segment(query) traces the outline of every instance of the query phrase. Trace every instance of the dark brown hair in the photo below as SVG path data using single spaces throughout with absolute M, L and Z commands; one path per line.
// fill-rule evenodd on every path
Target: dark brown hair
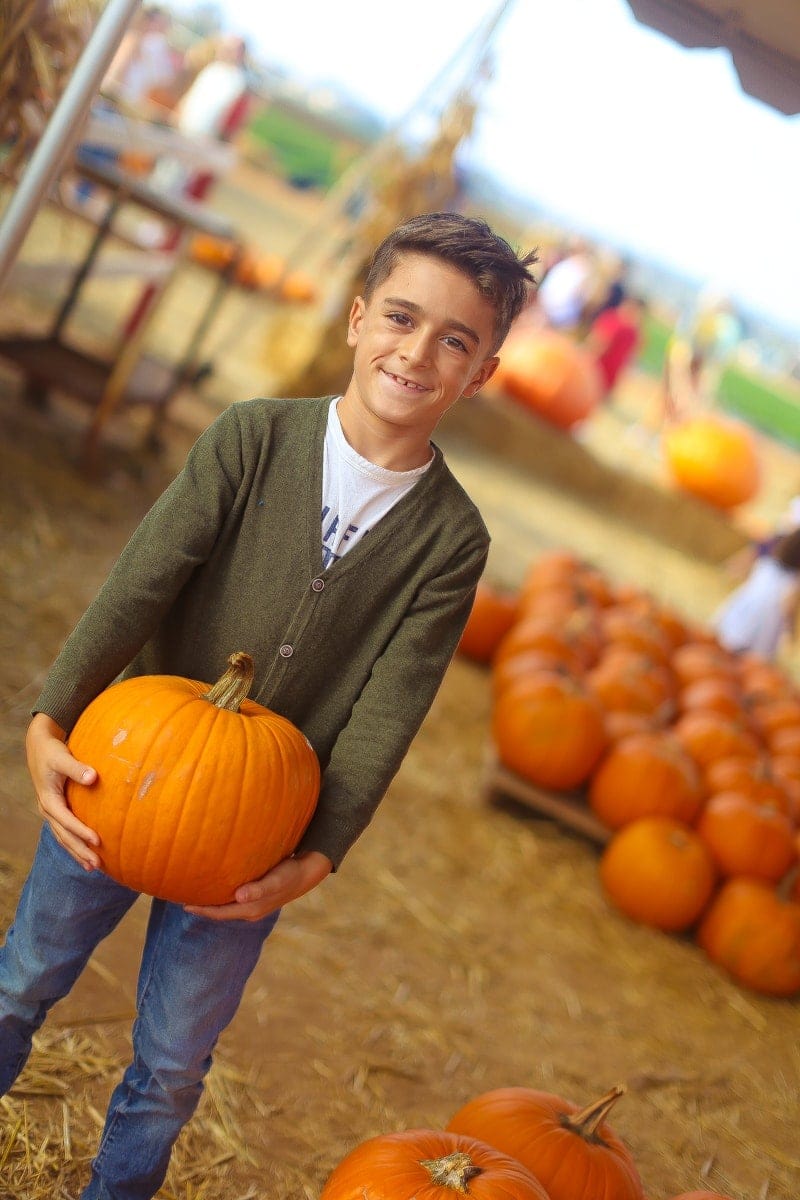
M 395 268 L 402 255 L 413 253 L 433 256 L 452 266 L 470 278 L 480 294 L 491 303 L 495 311 L 495 342 L 493 353 L 500 348 L 512 323 L 526 304 L 536 281 L 529 269 L 538 259 L 534 250 L 520 257 L 508 242 L 492 230 L 484 220 L 449 212 L 434 212 L 416 216 L 403 223 L 384 239 L 373 254 L 364 287 L 364 297 L 367 301 Z
M 778 563 L 789 570 L 800 570 L 800 529 L 796 529 L 782 537 L 775 547 L 773 554 Z

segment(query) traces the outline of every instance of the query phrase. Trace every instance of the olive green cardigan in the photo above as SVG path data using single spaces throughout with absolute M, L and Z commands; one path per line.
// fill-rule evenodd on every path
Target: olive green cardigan
M 174 674 L 209 682 L 221 676 L 232 651 L 249 651 L 257 669 L 250 697 L 290 719 L 304 732 L 319 757 L 324 779 L 318 808 L 298 848 L 324 852 L 336 867 L 373 815 L 432 702 L 462 632 L 487 555 L 489 537 L 479 513 L 446 466 L 439 448 L 430 467 L 412 489 L 344 556 L 323 573 L 321 524 L 323 443 L 331 396 L 307 400 L 254 400 L 233 404 L 199 437 L 182 470 L 144 518 L 56 660 L 35 706 L 69 732 L 84 707 L 119 675 Z

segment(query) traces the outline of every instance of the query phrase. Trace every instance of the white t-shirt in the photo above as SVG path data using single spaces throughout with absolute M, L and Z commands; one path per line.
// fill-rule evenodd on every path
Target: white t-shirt
M 338 396 L 330 406 L 324 445 L 322 511 L 322 566 L 326 569 L 345 554 L 362 537 L 408 492 L 428 469 L 433 458 L 421 467 L 406 471 L 395 471 L 373 464 L 356 452 L 345 438 L 337 412 Z

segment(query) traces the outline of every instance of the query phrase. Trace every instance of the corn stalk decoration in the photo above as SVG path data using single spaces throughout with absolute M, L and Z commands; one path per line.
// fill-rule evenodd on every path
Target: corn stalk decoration
M 348 286 L 342 290 L 334 312 L 326 312 L 326 322 L 310 336 L 307 330 L 300 343 L 305 352 L 302 363 L 293 362 L 292 343 L 294 331 L 291 315 L 287 320 L 277 318 L 268 334 L 265 358 L 278 377 L 282 394 L 308 396 L 344 390 L 352 367 L 352 356 L 343 336 L 353 295 L 360 293 L 374 248 L 398 223 L 414 215 L 448 207 L 456 197 L 458 189 L 455 162 L 457 148 L 472 130 L 477 107 L 470 87 L 460 91 L 441 115 L 433 141 L 416 157 L 395 145 L 391 159 L 374 175 L 365 209 L 350 231 L 346 254 Z
M 2 0 L 0 7 L 0 157 L 4 174 L 13 176 L 40 136 L 78 59 L 101 7 L 103 0 Z

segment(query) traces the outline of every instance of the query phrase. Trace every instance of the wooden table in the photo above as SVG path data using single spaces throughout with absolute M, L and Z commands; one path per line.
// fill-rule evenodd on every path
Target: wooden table
M 57 389 L 86 402 L 93 411 L 84 444 L 84 467 L 94 468 L 102 434 L 110 417 L 123 405 L 143 405 L 153 410 L 146 441 L 152 448 L 158 444 L 158 430 L 169 403 L 181 387 L 196 380 L 199 368 L 198 357 L 202 342 L 235 274 L 236 253 L 229 269 L 217 277 L 204 310 L 189 333 L 188 343 L 176 362 L 166 362 L 143 353 L 143 340 L 186 254 L 191 236 L 196 232 L 233 241 L 241 253 L 237 235 L 229 223 L 198 202 L 157 191 L 138 178 L 114 166 L 76 163 L 76 172 L 109 195 L 109 203 L 47 334 L 35 337 L 13 336 L 0 339 L 0 356 L 20 368 L 26 377 L 26 399 L 43 405 L 49 391 Z M 134 314 L 119 335 L 115 352 L 107 359 L 97 358 L 69 343 L 64 331 L 105 242 L 111 237 L 127 240 L 114 226 L 115 217 L 125 205 L 134 205 L 166 222 L 168 230 L 161 252 L 170 256 L 168 266 L 146 285 Z

